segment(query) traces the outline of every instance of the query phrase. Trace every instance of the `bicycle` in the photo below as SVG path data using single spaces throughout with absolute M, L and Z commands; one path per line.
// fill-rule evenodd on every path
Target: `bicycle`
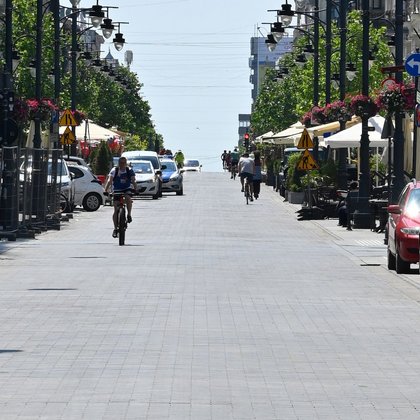
M 125 232 L 127 228 L 128 222 L 127 224 L 126 207 L 126 194 L 134 195 L 132 191 L 130 192 L 114 192 L 112 195 L 114 203 L 117 202 L 118 206 L 117 210 L 117 235 L 119 239 L 119 245 L 121 246 L 125 244 Z
M 234 181 L 235 180 L 237 173 L 237 164 L 235 163 L 231 165 L 231 177 Z

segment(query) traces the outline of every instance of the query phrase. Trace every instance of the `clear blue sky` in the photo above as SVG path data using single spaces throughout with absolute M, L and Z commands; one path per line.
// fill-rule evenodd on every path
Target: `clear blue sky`
M 256 27 L 263 22 L 273 22 L 276 18 L 273 12 L 269 13 L 266 9 L 278 9 L 284 1 L 264 0 L 122 0 L 105 4 L 119 7 L 108 12 L 114 21 L 129 21 L 129 25 L 120 25 L 127 45 L 120 54 L 111 45 L 111 52 L 116 59 L 124 60 L 124 50 L 133 50 L 131 70 L 137 74 L 142 85 L 141 94 L 151 106 L 151 115 L 157 132 L 163 135 L 166 147 L 175 150 L 181 149 L 187 157 L 200 159 L 205 171 L 220 170 L 220 155 L 224 149 L 232 149 L 237 142 L 238 113 L 250 113 L 251 99 L 250 69 L 248 63 L 250 55 L 250 38 L 256 34 Z M 80 7 L 90 7 L 86 0 L 82 0 Z M 108 44 L 104 47 L 108 53 Z

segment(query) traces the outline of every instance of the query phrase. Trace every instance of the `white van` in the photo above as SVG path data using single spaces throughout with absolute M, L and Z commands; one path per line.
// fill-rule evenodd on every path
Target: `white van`
M 146 160 L 151 162 L 156 174 L 158 175 L 159 181 L 159 197 L 163 196 L 162 195 L 162 169 L 161 162 L 157 153 L 153 151 L 136 150 L 138 151 L 131 151 L 123 152 L 121 156 L 127 159 L 128 165 L 130 161 L 139 160 Z

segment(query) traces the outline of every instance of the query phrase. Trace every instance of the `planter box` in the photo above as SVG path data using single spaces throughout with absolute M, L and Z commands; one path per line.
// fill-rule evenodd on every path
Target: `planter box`
M 303 202 L 305 193 L 304 192 L 300 192 L 288 191 L 288 202 L 292 204 L 302 204 Z

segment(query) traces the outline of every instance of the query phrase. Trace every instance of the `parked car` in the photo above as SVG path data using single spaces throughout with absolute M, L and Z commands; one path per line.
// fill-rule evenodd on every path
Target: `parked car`
M 47 186 L 50 188 L 53 182 L 60 183 L 60 193 L 62 200 L 62 209 L 66 212 L 72 212 L 74 208 L 75 192 L 75 187 L 67 163 L 64 159 L 57 159 L 57 173 L 55 174 L 53 170 L 53 161 L 50 157 L 48 161 L 47 174 Z M 22 163 L 20 167 L 20 180 L 22 184 L 32 182 L 32 158 L 26 161 L 22 157 Z M 54 175 L 56 175 L 56 179 L 54 179 Z
M 160 182 L 159 177 L 156 172 L 151 162 L 147 160 L 131 160 L 130 165 L 133 170 L 135 174 L 138 191 L 139 194 L 145 196 L 152 196 L 153 199 L 159 199 L 159 188 Z
M 129 164 L 133 161 L 138 160 L 147 160 L 151 162 L 159 181 L 159 197 L 163 196 L 162 195 L 162 171 L 161 162 L 157 153 L 152 151 L 137 150 L 139 151 L 131 151 L 123 152 L 121 156 L 126 157 Z
M 191 171 L 200 172 L 201 170 L 202 165 L 200 164 L 198 160 L 186 159 L 185 161 L 184 159 L 184 164 L 181 170 L 182 172 L 186 172 Z
M 388 205 L 388 211 L 389 215 L 387 229 L 388 240 L 387 259 L 389 270 L 395 270 L 400 274 L 409 272 L 410 264 L 419 263 L 419 244 L 420 222 L 420 181 L 413 180 L 404 187 L 397 204 Z
M 74 164 L 85 167 L 90 168 L 89 164 L 82 158 L 77 156 L 64 156 L 64 160 L 70 165 L 70 164 Z
M 105 202 L 104 188 L 101 183 L 89 168 L 75 164 L 77 165 L 67 165 L 72 176 L 75 194 L 74 205 L 78 206 L 82 206 L 85 210 L 90 212 L 98 210 Z
M 162 182 L 163 180 L 162 189 L 163 192 L 174 192 L 178 195 L 183 195 L 183 175 L 179 170 L 174 160 L 170 159 L 161 159 L 162 169 Z

